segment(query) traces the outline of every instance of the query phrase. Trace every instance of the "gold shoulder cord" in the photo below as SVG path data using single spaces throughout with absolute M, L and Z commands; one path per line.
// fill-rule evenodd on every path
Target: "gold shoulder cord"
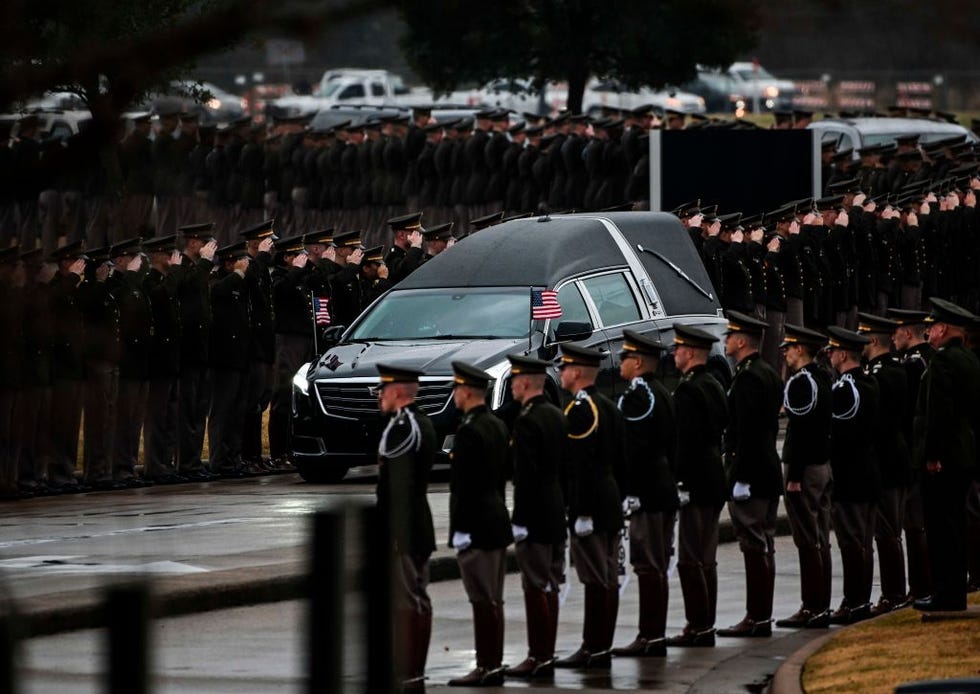
M 593 422 L 590 428 L 585 432 L 583 434 L 577 435 L 571 433 L 567 434 L 570 439 L 577 440 L 583 439 L 589 436 L 596 431 L 598 424 L 598 412 L 597 407 L 591 398 L 586 398 L 583 400 L 587 401 L 592 411 L 593 418 Z M 565 408 L 564 412 L 566 416 L 577 403 L 581 401 L 578 400 L 574 400 Z

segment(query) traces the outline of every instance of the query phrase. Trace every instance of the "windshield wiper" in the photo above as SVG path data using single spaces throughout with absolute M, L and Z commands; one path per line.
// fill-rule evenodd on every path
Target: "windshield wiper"
M 447 335 L 440 335 L 432 336 L 428 339 L 447 340 L 455 340 L 478 339 L 509 339 L 498 335 L 454 335 L 451 334 Z
M 640 252 L 645 252 L 650 254 L 657 258 L 674 270 L 676 274 L 685 280 L 706 297 L 710 300 L 714 300 L 713 296 L 703 288 L 689 276 L 677 265 L 662 254 L 656 251 L 644 247 L 638 244 L 637 247 Z

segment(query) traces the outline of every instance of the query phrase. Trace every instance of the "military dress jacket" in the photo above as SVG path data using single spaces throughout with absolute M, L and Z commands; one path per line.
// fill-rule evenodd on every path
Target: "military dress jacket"
M 393 550 L 407 555 L 427 557 L 435 550 L 435 536 L 431 512 L 427 498 L 427 485 L 437 446 L 435 430 L 428 416 L 414 403 L 389 416 L 380 440 L 378 453 L 379 477 L 376 493 L 378 506 L 387 519 Z
M 911 482 L 911 460 L 908 445 L 901 425 L 905 420 L 905 409 L 907 405 L 908 378 L 899 361 L 891 354 L 885 354 L 871 360 L 864 369 L 876 382 L 879 392 L 879 405 L 875 433 L 875 443 L 881 477 L 882 487 L 886 489 L 904 487 Z
M 599 392 L 594 385 L 578 392 L 565 408 L 568 431 L 569 473 L 567 485 L 568 523 L 571 528 L 579 517 L 592 517 L 595 532 L 618 532 L 623 525 L 621 505 L 623 497 L 619 491 L 625 484 L 625 480 L 622 419 L 615 404 Z
M 674 391 L 673 396 L 677 425 L 677 480 L 680 488 L 689 492 L 691 503 L 707 506 L 722 506 L 728 498 L 728 487 L 724 470 L 721 450 L 723 433 L 728 422 L 728 408 L 726 395 L 720 384 L 708 371 L 706 365 L 697 365 L 686 372 Z
M 776 445 L 779 412 L 782 406 L 783 384 L 775 370 L 757 353 L 753 353 L 738 363 L 728 394 L 729 423 L 725 433 L 725 462 L 729 488 L 737 482 L 750 484 L 752 498 L 777 499 L 782 493 L 782 477 Z
M 972 471 L 976 464 L 977 448 L 975 432 L 980 422 L 977 411 L 980 406 L 980 364 L 976 355 L 964 346 L 961 340 L 953 339 L 935 352 L 922 377 L 915 415 L 915 429 L 922 432 L 921 461 L 923 465 L 933 461 L 941 463 L 943 469 L 958 473 Z
M 827 372 L 812 361 L 788 377 L 784 388 L 783 403 L 787 418 L 786 434 L 782 451 L 782 460 L 787 465 L 786 482 L 802 482 L 806 466 L 828 464 L 830 457 L 830 442 L 832 417 L 831 404 L 831 381 Z
M 557 545 L 566 539 L 564 500 L 561 487 L 561 480 L 566 457 L 567 435 L 565 421 L 561 410 L 540 394 L 522 405 L 513 423 L 510 447 L 512 457 L 514 490 L 512 524 L 528 528 L 528 542 Z
M 677 509 L 678 503 L 676 487 L 676 424 L 673 400 L 663 384 L 655 378 L 653 374 L 647 373 L 632 380 L 628 388 L 618 399 L 617 406 L 622 415 L 625 436 L 624 441 L 626 468 L 624 495 L 639 498 L 642 512 L 671 512 Z
M 880 495 L 881 483 L 874 439 L 879 402 L 878 389 L 874 380 L 858 366 L 841 375 L 832 387 L 831 465 L 834 481 L 834 501 L 862 503 L 876 502 Z
M 505 424 L 484 406 L 477 406 L 466 413 L 455 435 L 450 457 L 451 463 L 450 496 L 450 538 L 457 532 L 468 533 L 471 537 L 473 549 L 491 550 L 505 548 L 513 541 L 510 520 L 505 503 L 505 486 L 510 463 L 509 439 Z

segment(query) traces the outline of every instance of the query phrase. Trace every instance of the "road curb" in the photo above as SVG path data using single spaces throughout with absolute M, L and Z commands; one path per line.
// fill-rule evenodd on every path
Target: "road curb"
M 808 658 L 830 641 L 840 630 L 830 630 L 829 632 L 811 641 L 787 657 L 783 664 L 778 667 L 770 683 L 768 691 L 772 694 L 805 694 L 802 685 L 802 672 Z
M 252 567 L 153 579 L 151 583 L 153 598 L 152 614 L 155 618 L 174 617 L 188 614 L 253 605 L 302 599 L 309 595 L 309 569 L 307 563 L 296 561 Z M 70 591 L 17 599 L 15 607 L 20 638 L 32 638 L 79 630 L 102 627 L 106 621 L 102 601 L 103 591 Z M 458 580 L 460 576 L 458 562 L 452 553 L 441 553 L 430 561 L 430 582 Z M 731 521 L 725 519 L 719 526 L 719 542 L 732 542 L 735 538 Z M 507 551 L 507 573 L 517 573 L 516 559 L 512 548 Z M 780 517 L 777 524 L 777 535 L 789 535 L 789 526 L 785 517 Z

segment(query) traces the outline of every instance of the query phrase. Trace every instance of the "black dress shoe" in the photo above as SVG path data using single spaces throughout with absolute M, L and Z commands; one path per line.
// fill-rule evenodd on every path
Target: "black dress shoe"
M 658 638 L 648 639 L 638 635 L 634 641 L 625 647 L 615 648 L 611 651 L 612 655 L 618 657 L 661 657 L 666 656 L 666 638 Z
M 666 645 L 669 647 L 715 647 L 715 629 L 711 628 L 700 630 L 696 630 L 686 626 L 682 633 L 666 639 Z
M 807 623 L 805 627 L 809 629 L 824 629 L 829 628 L 831 614 L 830 610 L 826 610 L 813 616 Z
M 504 685 L 504 668 L 498 668 L 492 669 L 484 667 L 477 667 L 466 675 L 462 677 L 450 680 L 447 684 L 452 687 L 499 687 Z
M 730 627 L 717 630 L 716 635 L 722 637 L 747 637 L 751 638 L 764 637 L 771 637 L 772 633 L 772 624 L 771 620 L 764 620 L 756 621 L 747 616 L 738 623 Z
M 574 653 L 564 658 L 555 661 L 554 667 L 566 669 L 607 669 L 611 667 L 611 658 L 610 651 L 604 651 L 593 653 L 587 651 L 583 645 Z
M 805 628 L 808 624 L 816 615 L 810 610 L 802 607 L 795 613 L 787 618 L 781 619 L 776 621 L 776 626 L 782 628 Z
M 554 677 L 555 661 L 554 657 L 542 660 L 529 656 L 524 661 L 513 667 L 506 668 L 504 673 L 506 677 L 510 677 L 522 679 L 544 679 Z
M 217 471 L 221 478 L 230 479 L 235 479 L 244 478 L 250 476 L 244 467 L 234 467 L 232 468 L 221 469 Z
M 962 601 L 951 599 L 946 599 L 935 596 L 930 597 L 914 600 L 913 605 L 914 609 L 921 611 L 932 612 L 955 612 L 966 611 L 966 607 L 965 595 Z
M 126 483 L 121 481 L 107 480 L 102 480 L 94 482 L 91 486 L 91 489 L 95 491 L 112 491 L 124 489 L 128 487 Z

